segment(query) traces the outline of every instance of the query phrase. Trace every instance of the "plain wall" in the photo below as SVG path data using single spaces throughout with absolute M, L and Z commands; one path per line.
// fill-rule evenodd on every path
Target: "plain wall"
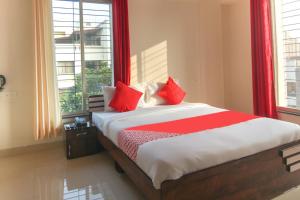
M 34 47 L 33 40 L 34 36 L 33 32 L 32 1 L 17 0 L 1 1 L 0 12 L 0 24 L 1 28 L 0 35 L 1 40 L 0 49 L 0 74 L 6 75 L 7 83 L 4 90 L 0 92 L 0 149 L 4 149 L 35 144 L 42 142 L 50 142 L 48 141 L 42 141 L 38 142 L 34 140 L 33 126 L 34 114 L 33 110 L 34 110 L 34 61 L 33 57 L 34 53 Z
M 253 113 L 252 80 L 252 72 L 251 49 L 251 40 L 250 17 L 250 4 L 249 0 L 236 0 L 223 5 L 222 8 L 223 46 L 223 61 L 224 73 L 225 103 L 226 108 L 245 112 L 249 113 Z
M 224 96 L 222 62 L 222 43 L 221 8 L 218 0 L 129 0 L 129 4 L 132 59 L 132 82 L 149 81 L 166 81 L 168 75 L 175 77 L 187 92 L 187 100 L 208 103 L 222 107 L 224 103 Z M 1 40 L 0 51 L 0 74 L 4 74 L 7 78 L 7 84 L 4 90 L 0 92 L 0 149 L 5 149 L 61 140 L 61 136 L 54 140 L 35 141 L 33 132 L 34 106 L 34 42 L 32 1 L 17 0 L 1 1 L 0 14 L 0 23 L 1 27 L 0 36 Z
M 221 9 L 219 0 L 129 0 L 129 7 L 132 62 L 132 83 L 139 82 L 166 81 L 168 74 L 178 80 L 187 93 L 186 101 L 200 102 L 204 102 L 219 106 L 224 106 L 224 90 L 222 64 L 222 42 Z

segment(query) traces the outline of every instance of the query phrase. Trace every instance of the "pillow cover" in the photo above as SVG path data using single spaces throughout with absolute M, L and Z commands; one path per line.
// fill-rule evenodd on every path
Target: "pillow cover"
M 180 104 L 183 100 L 186 94 L 181 88 L 181 87 L 177 85 L 175 81 L 170 77 L 169 78 L 166 84 L 158 91 L 157 95 L 164 99 L 165 99 L 168 104 L 173 105 Z
M 111 86 L 104 86 L 103 88 L 104 104 L 104 111 L 106 112 L 110 112 L 114 110 L 114 109 L 109 106 L 109 104 L 111 101 L 115 92 L 115 87 Z
M 114 95 L 116 88 L 117 87 L 109 86 L 103 86 L 104 105 L 104 111 L 107 112 L 111 112 L 115 110 L 113 108 L 109 106 L 109 104 L 111 101 Z M 145 107 L 146 104 L 145 99 L 145 90 L 146 84 L 142 83 L 139 83 L 133 86 L 129 86 L 132 88 L 143 93 L 143 94 L 138 103 L 137 107 L 141 107 L 139 108 Z
M 166 104 L 166 101 L 162 98 L 161 97 L 156 95 L 157 93 L 164 85 L 163 83 L 158 82 L 156 83 L 149 83 L 146 88 L 145 93 L 145 100 L 146 106 L 152 106 Z
M 147 84 L 143 83 L 138 83 L 132 86 L 129 86 L 132 88 L 143 93 L 143 94 L 140 99 L 138 103 L 138 106 L 137 107 L 141 108 L 146 106 L 145 98 L 146 88 Z
M 109 102 L 109 106 L 115 109 L 116 111 L 121 112 L 125 112 L 135 110 L 141 97 L 143 93 L 132 88 L 131 88 L 128 86 L 119 81 L 120 82 L 117 82 L 115 93 L 110 103 Z

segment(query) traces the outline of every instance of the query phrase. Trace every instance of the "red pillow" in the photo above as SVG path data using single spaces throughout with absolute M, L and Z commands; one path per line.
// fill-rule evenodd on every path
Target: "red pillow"
M 183 100 L 186 94 L 176 83 L 170 76 L 167 82 L 160 91 L 156 94 L 164 99 L 165 99 L 168 104 L 173 105 L 180 104 Z
M 141 97 L 143 93 L 132 88 L 119 81 L 120 82 L 117 82 L 115 93 L 109 105 L 111 107 L 115 109 L 116 111 L 121 112 L 125 112 L 135 110 Z

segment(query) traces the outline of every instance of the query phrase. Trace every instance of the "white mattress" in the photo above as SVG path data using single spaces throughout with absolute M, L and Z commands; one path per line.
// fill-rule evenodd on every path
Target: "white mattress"
M 97 127 L 98 129 L 99 127 L 99 130 L 103 131 L 103 127 L 104 121 L 108 120 L 115 116 L 119 115 L 122 113 L 114 112 L 93 112 L 92 115 L 93 122 Z
M 214 166 L 251 155 L 288 143 L 295 141 L 300 139 L 300 127 L 292 123 L 265 118 L 256 119 L 225 127 L 208 130 L 204 131 L 170 138 L 166 138 L 149 142 L 142 145 L 138 148 L 136 163 L 152 180 L 155 188 L 159 189 L 162 182 L 166 180 L 172 180 L 177 179 L 186 174 Z M 93 121 L 96 125 L 103 133 L 107 137 L 118 147 L 117 139 L 120 131 L 126 128 L 147 124 L 156 123 L 197 116 L 224 111 L 223 109 L 210 106 L 206 104 L 197 104 L 186 103 L 174 106 L 157 106 L 149 108 L 141 108 L 134 111 L 123 113 L 93 113 Z

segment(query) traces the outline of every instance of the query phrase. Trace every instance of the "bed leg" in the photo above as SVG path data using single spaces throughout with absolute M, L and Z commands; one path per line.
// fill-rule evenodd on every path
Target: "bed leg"
M 115 169 L 118 173 L 122 174 L 126 173 L 124 171 L 116 161 L 114 162 L 115 164 Z

